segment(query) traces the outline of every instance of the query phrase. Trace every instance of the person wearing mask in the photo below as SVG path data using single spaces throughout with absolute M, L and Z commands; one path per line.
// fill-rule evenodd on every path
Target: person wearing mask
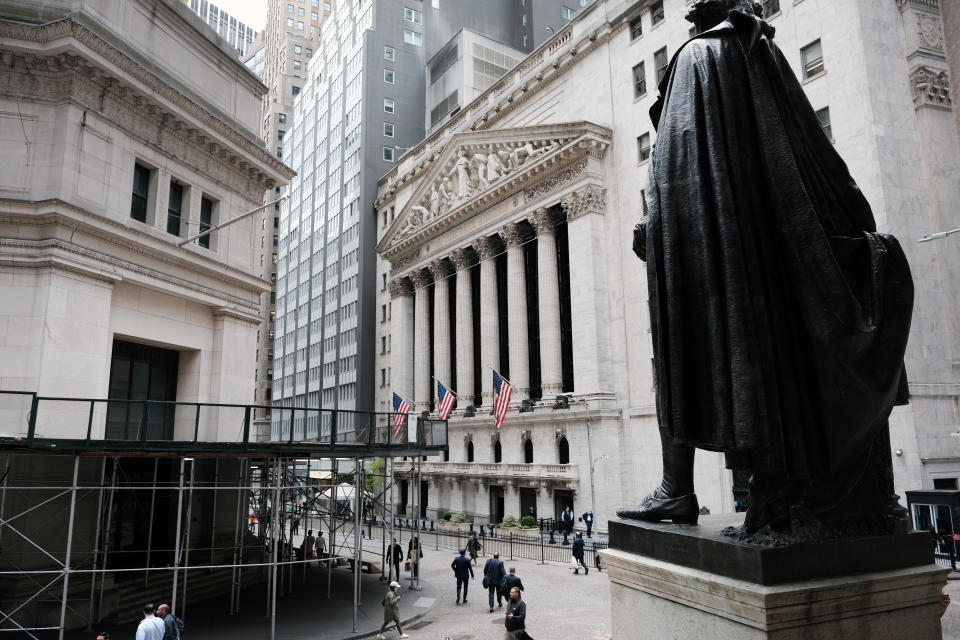
M 410 637 L 403 632 L 400 624 L 399 601 L 402 597 L 399 592 L 401 586 L 397 581 L 392 581 L 382 603 L 384 610 L 384 620 L 377 638 L 379 640 L 385 640 L 384 630 L 392 623 L 394 623 L 401 639 Z

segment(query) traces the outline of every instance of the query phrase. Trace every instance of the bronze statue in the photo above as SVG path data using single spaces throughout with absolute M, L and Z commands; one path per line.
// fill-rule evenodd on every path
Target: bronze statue
M 699 32 L 674 55 L 651 114 L 659 136 L 651 158 L 647 219 L 635 229 L 634 250 L 646 263 L 657 381 L 656 395 L 664 466 L 661 485 L 636 507 L 618 512 L 623 518 L 696 524 L 699 510 L 693 484 L 694 448 L 725 452 L 727 467 L 751 471 L 749 505 L 742 533 L 793 534 L 791 539 L 899 531 L 906 516 L 894 495 L 887 420 L 893 406 L 908 401 L 903 359 L 911 319 L 913 286 L 905 256 L 894 237 L 877 232 L 871 209 L 831 143 L 754 2 L 743 0 L 697 0 L 687 16 Z

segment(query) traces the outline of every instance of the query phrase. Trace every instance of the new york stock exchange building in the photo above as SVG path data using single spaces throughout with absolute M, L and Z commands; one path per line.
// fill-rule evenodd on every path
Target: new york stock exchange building
M 470 73 L 458 96 L 479 96 L 454 111 L 380 181 L 376 205 L 378 232 L 378 411 L 390 411 L 394 391 L 414 404 L 413 414 L 438 411 L 437 380 L 458 393 L 457 405 L 449 419 L 450 460 L 424 460 L 419 494 L 410 479 L 401 480 L 394 499 L 399 512 L 433 519 L 445 511 L 464 512 L 477 524 L 499 523 L 505 515 L 556 518 L 570 504 L 577 517 L 592 510 L 601 533 L 619 506 L 637 502 L 658 483 L 661 469 L 645 266 L 631 253 L 632 228 L 643 216 L 649 157 L 655 132 L 648 114 L 670 57 L 691 35 L 684 2 L 623 2 L 608 0 L 587 5 L 570 24 L 482 93 L 473 93 Z M 896 156 L 917 151 L 899 146 L 892 153 L 864 154 L 861 150 L 895 147 L 877 134 L 877 125 L 923 137 L 924 127 L 942 128 L 942 138 L 953 140 L 946 167 L 957 159 L 955 127 L 950 110 L 928 111 L 912 94 L 910 66 L 925 62 L 896 39 L 880 53 L 890 74 L 870 82 L 887 86 L 883 92 L 844 79 L 869 74 L 861 59 L 841 55 L 843 41 L 868 42 L 871 34 L 841 32 L 822 22 L 809 3 L 784 4 L 768 20 L 780 30 L 776 41 L 794 66 L 829 135 L 831 113 L 835 143 L 877 211 L 879 224 L 905 238 L 917 233 L 932 207 L 883 180 L 923 181 L 924 166 Z M 733 513 L 747 481 L 726 469 L 721 455 L 698 450 L 696 486 L 701 505 L 714 513 Z M 864 9 L 892 29 L 915 30 L 908 9 L 891 2 Z M 493 415 L 493 371 L 499 372 L 514 388 L 509 412 L 498 430 Z M 864 102 L 885 93 L 893 104 L 871 131 L 858 126 Z M 894 415 L 892 437 L 907 441 L 920 419 Z M 897 468 L 898 488 L 919 488 L 924 474 Z M 930 362 L 908 353 L 908 370 L 931 371 Z M 923 400 L 915 396 L 913 412 L 924 410 Z M 411 469 L 412 461 L 396 464 L 399 472 Z M 463 59 L 443 71 L 455 75 Z

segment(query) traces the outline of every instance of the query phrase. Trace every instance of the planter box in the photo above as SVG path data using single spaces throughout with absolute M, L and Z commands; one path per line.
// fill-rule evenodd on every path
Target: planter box
M 507 528 L 501 527 L 498 535 L 503 538 L 508 538 L 512 535 L 514 539 L 533 540 L 540 540 L 540 532 L 539 528 L 524 529 L 517 527 L 516 528 L 512 527 Z
M 448 532 L 462 534 L 468 533 L 471 527 L 471 523 L 459 523 L 440 521 L 438 523 L 438 530 L 441 532 Z

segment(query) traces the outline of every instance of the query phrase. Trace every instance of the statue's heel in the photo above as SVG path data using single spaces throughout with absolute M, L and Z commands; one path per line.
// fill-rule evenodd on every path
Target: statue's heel
M 672 522 L 676 524 L 697 525 L 699 513 L 691 516 L 677 516 L 672 518 Z

